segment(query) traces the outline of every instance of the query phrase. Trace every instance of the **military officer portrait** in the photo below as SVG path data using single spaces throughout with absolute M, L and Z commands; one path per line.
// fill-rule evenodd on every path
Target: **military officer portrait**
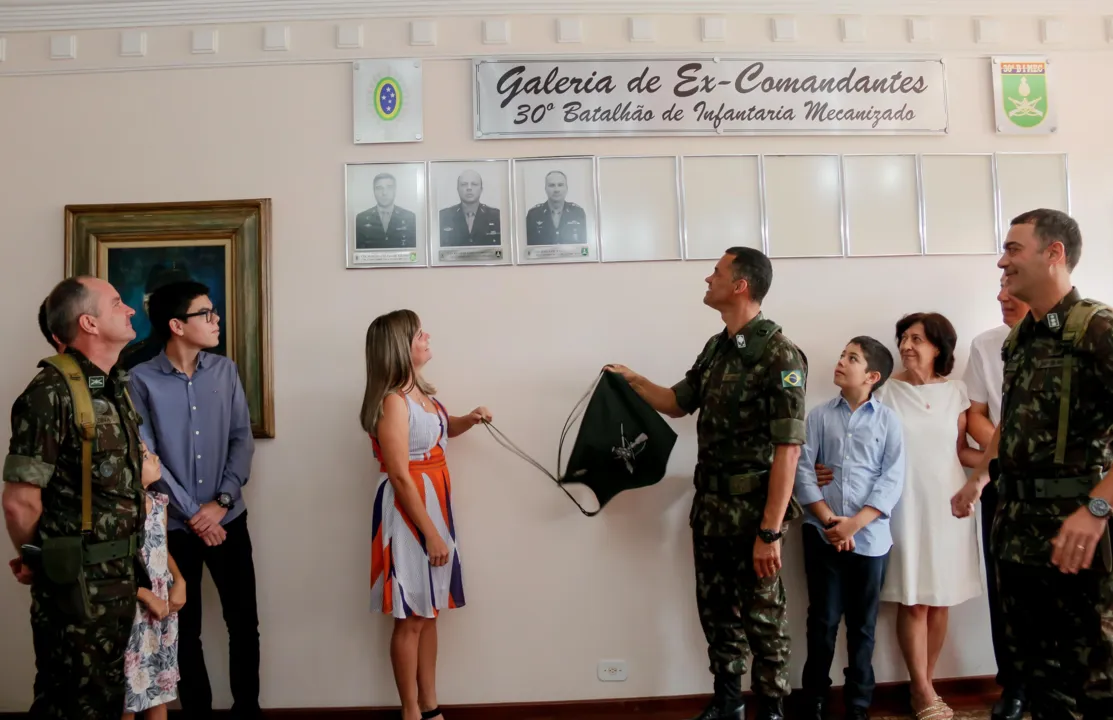
M 480 201 L 484 190 L 484 179 L 475 169 L 466 169 L 455 179 L 459 202 L 439 210 L 439 243 L 441 248 L 454 247 L 497 246 L 502 245 L 500 208 Z
M 544 187 L 547 200 L 531 207 L 526 216 L 527 245 L 584 244 L 589 241 L 587 215 L 583 207 L 567 199 L 569 181 L 566 173 L 560 170 L 552 170 L 545 174 Z
M 355 218 L 355 249 L 360 250 L 417 248 L 418 242 L 417 216 L 415 212 L 395 203 L 399 187 L 413 187 L 413 182 L 407 184 L 408 178 L 403 176 L 401 184 L 396 173 L 383 171 L 375 174 L 371 183 L 375 205 L 358 213 Z
M 544 157 L 515 160 L 514 169 L 518 208 L 516 215 L 519 256 L 524 262 L 581 261 L 591 262 L 597 259 L 595 159 L 591 157 Z

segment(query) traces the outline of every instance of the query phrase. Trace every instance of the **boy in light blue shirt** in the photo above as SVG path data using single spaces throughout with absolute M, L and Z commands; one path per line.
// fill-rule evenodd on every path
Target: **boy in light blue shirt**
M 835 368 L 834 379 L 841 395 L 811 410 L 806 421 L 806 440 L 797 467 L 794 492 L 797 500 L 806 510 L 803 531 L 805 567 L 809 597 L 807 628 L 807 658 L 802 676 L 807 719 L 825 720 L 831 679 L 830 673 L 840 621 L 845 615 L 849 665 L 845 670 L 844 701 L 849 720 L 867 719 L 875 683 L 872 661 L 876 621 L 892 538 L 888 522 L 903 489 L 905 461 L 901 426 L 897 414 L 872 395 L 890 376 L 894 363 L 891 353 L 878 340 L 860 335 L 847 344 Z M 821 487 L 816 476 L 816 464 L 833 471 L 833 479 Z

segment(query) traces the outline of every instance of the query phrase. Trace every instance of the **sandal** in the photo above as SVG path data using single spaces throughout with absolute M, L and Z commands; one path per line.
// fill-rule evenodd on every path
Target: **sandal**
M 919 711 L 914 711 L 914 716 L 915 720 L 951 720 L 954 716 L 953 708 L 952 710 L 940 696 L 936 696 L 933 702 Z
M 438 717 L 442 715 L 441 711 L 439 707 L 422 712 L 422 716 L 423 720 L 431 720 Z
M 915 720 L 948 720 L 948 717 L 945 713 L 946 706 L 937 703 L 933 703 L 914 714 Z
M 915 713 L 916 720 L 952 720 L 955 716 L 955 711 L 944 701 L 942 697 L 935 696 L 935 701 L 924 709 Z

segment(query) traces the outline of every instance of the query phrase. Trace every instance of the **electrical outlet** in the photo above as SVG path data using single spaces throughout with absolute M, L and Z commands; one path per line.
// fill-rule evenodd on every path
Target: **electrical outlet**
M 605 682 L 618 682 L 627 680 L 627 668 L 625 660 L 601 660 L 598 664 L 598 668 L 597 672 L 599 680 Z

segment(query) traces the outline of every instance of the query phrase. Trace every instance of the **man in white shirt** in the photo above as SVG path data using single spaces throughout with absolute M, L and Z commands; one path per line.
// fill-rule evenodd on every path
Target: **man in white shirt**
M 983 450 L 991 439 L 996 426 L 1000 421 L 1003 380 L 1003 365 L 1001 349 L 1012 327 L 1021 321 L 1030 309 L 1026 304 L 1008 294 L 1003 284 L 997 296 L 1001 309 L 1003 324 L 976 336 L 971 344 L 970 355 L 964 378 L 971 403 L 966 431 Z M 998 668 L 997 683 L 1003 690 L 1001 698 L 993 709 L 992 720 L 1021 720 L 1025 706 L 1024 689 L 1014 675 L 1013 664 L 1008 658 L 996 581 L 996 572 L 989 546 L 992 523 L 998 500 L 996 485 L 991 482 L 984 489 L 981 496 L 981 521 L 993 645 Z

